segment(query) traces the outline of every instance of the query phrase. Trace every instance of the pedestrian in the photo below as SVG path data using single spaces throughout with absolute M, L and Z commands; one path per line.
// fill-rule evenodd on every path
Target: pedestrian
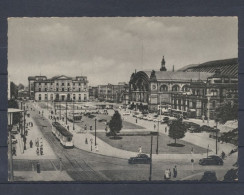
M 92 125 L 90 125 L 90 130 L 92 130 Z
M 206 116 L 202 115 L 202 120 L 203 124 L 205 121 L 205 117 Z
M 30 140 L 29 145 L 30 143 L 30 148 L 32 148 L 33 144 L 32 140 Z
M 222 151 L 221 156 L 224 161 L 226 155 L 224 151 Z
M 39 157 L 39 147 L 38 148 L 37 146 L 36 153 Z
M 99 151 L 98 147 L 98 143 L 95 147 L 95 151 L 98 152 Z
M 156 124 L 154 124 L 154 131 L 156 127 Z
M 85 125 L 84 128 L 84 130 L 87 130 L 87 125 Z
M 167 133 L 167 125 L 165 128 L 165 133 Z
M 142 152 L 142 146 L 139 146 L 138 151 L 139 154 L 143 153 Z
M 85 144 L 88 144 L 88 141 L 86 137 L 85 142 Z
M 173 177 L 176 178 L 177 176 L 177 166 L 175 164 L 175 167 L 173 169 Z
M 164 179 L 168 180 L 169 178 L 170 180 L 169 171 L 167 168 L 164 173 Z
M 12 155 L 18 156 L 16 154 L 16 148 L 14 146 L 12 149 Z
M 169 172 L 169 180 L 171 177 L 171 170 L 169 169 L 168 168 Z
M 136 118 L 136 122 L 137 124 L 137 120 Z
M 40 154 L 43 155 L 43 147 L 41 145 L 40 150 Z
M 193 148 L 192 146 L 191 153 L 191 154 L 195 153 L 193 152 Z

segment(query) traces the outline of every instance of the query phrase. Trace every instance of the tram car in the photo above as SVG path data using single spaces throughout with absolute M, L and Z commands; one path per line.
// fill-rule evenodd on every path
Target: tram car
M 65 148 L 74 148 L 73 140 L 72 137 L 73 139 L 73 134 L 71 133 L 64 127 L 59 123 L 57 122 L 53 122 L 52 125 L 52 132 L 54 135 L 59 141 L 61 145 Z
M 71 122 L 80 122 L 82 118 L 82 115 L 80 113 L 76 113 L 72 114 L 74 113 L 69 113 L 67 119 Z

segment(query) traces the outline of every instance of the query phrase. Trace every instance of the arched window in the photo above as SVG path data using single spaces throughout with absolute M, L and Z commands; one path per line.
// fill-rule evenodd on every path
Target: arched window
M 160 88 L 160 92 L 167 91 L 168 91 L 168 86 L 166 85 L 161 85 Z
M 190 90 L 189 86 L 187 85 L 185 85 L 182 87 L 182 91 L 185 92 L 189 92 Z
M 179 91 L 180 87 L 178 85 L 174 85 L 172 88 L 172 91 Z

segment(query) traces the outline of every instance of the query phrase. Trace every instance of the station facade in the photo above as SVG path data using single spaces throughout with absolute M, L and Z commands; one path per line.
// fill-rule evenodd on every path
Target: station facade
M 211 72 L 205 71 L 202 67 L 202 71 L 192 69 L 192 71 L 168 71 L 166 70 L 164 57 L 161 63 L 161 67 L 159 71 L 151 70 L 153 71 L 142 71 L 134 72 L 131 76 L 129 84 L 129 94 L 130 104 L 133 104 L 138 107 L 142 107 L 151 111 L 157 111 L 160 105 L 167 107 L 173 112 L 183 113 L 199 118 L 203 116 L 213 118 L 215 108 L 220 104 L 226 100 L 237 101 L 238 97 L 238 79 L 235 73 L 227 75 L 227 73 L 223 74 L 219 66 L 212 67 Z M 208 66 L 206 70 L 210 70 Z M 235 64 L 234 68 L 237 68 Z

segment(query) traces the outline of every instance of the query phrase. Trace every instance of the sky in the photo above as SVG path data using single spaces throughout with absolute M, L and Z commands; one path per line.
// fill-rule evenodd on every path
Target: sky
M 56 75 L 77 76 L 83 75 L 88 77 L 89 85 L 108 84 L 106 83 L 116 84 L 119 82 L 128 82 L 132 73 L 136 70 L 159 70 L 163 55 L 165 58 L 167 71 L 172 71 L 173 64 L 176 70 L 184 66 L 191 64 L 197 64 L 213 60 L 236 58 L 238 55 L 238 21 L 237 17 L 109 17 L 82 17 L 78 18 L 8 18 L 8 72 L 10 76 L 10 80 L 17 84 L 22 83 L 27 86 L 28 82 L 28 76 L 46 75 L 48 78 Z

